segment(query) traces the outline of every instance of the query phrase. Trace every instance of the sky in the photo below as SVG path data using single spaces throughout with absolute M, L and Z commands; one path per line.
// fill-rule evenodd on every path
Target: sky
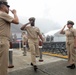
M 76 22 L 76 0 L 7 0 L 10 6 L 11 6 L 10 9 L 16 9 L 17 11 L 18 16 L 24 17 L 28 17 L 33 16 L 37 18 L 44 18 L 48 19 L 53 20 L 56 22 L 60 23 L 61 25 L 66 23 L 67 20 L 74 20 L 72 21 Z
M 24 23 L 23 24 L 27 22 L 29 17 L 33 17 L 32 16 L 36 18 L 37 20 L 37 22 L 39 26 L 40 29 L 41 27 L 42 32 L 45 33 L 50 32 L 48 31 L 61 28 L 68 22 L 66 21 L 71 20 L 75 22 L 74 28 L 75 27 L 76 29 L 76 0 L 7 0 L 9 5 L 10 5 L 10 9 L 16 9 L 17 11 L 18 17 L 19 15 L 20 23 Z M 53 22 L 51 21 L 55 22 L 54 24 L 49 22 Z M 12 15 L 11 13 L 10 11 L 10 15 Z

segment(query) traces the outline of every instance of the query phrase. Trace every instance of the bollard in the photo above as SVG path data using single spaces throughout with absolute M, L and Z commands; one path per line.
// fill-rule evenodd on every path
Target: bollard
M 19 48 L 21 51 L 21 41 L 19 41 Z
M 14 67 L 12 57 L 13 53 L 13 49 L 9 49 L 9 64 L 8 68 L 13 68 Z
M 39 49 L 40 53 L 40 57 L 39 62 L 43 62 L 42 55 L 42 46 L 40 46 Z
M 12 56 L 13 54 L 13 49 L 11 49 L 12 47 L 12 42 L 10 42 L 10 46 L 9 53 L 9 63 L 8 68 L 13 68 L 14 67 L 13 62 Z
M 39 44 L 39 45 L 40 57 L 39 62 L 43 62 L 42 55 L 42 41 L 40 39 Z

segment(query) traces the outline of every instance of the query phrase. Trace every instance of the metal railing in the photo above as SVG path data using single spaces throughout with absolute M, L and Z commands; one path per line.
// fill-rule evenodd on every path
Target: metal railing
M 42 52 L 48 52 L 58 54 L 67 55 L 66 46 L 65 42 L 44 42 L 42 46 Z M 13 43 L 13 48 L 19 48 L 19 43 Z M 22 47 L 22 42 L 21 44 L 21 49 Z
M 43 52 L 48 52 L 58 54 L 67 55 L 66 46 L 65 42 L 49 42 L 51 43 L 46 42 L 44 44 L 43 42 L 42 51 Z

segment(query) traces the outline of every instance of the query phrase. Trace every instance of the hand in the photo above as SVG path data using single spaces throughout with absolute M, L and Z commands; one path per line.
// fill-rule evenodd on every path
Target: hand
M 34 22 L 32 21 L 30 21 L 30 24 Z
M 66 26 L 65 24 L 63 28 L 67 27 Z
M 16 13 L 16 10 L 14 8 L 13 10 L 9 10 L 14 14 Z

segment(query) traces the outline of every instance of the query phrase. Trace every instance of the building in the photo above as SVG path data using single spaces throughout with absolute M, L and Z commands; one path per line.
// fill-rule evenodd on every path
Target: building
M 58 30 L 49 31 L 49 32 L 44 34 L 46 38 L 49 36 L 49 40 L 51 43 L 51 37 L 53 37 L 53 42 L 62 42 L 66 41 L 66 39 L 65 35 L 61 34 L 60 35 L 60 30 L 62 29 L 58 29 Z M 47 40 L 46 39 L 46 41 L 47 41 Z

